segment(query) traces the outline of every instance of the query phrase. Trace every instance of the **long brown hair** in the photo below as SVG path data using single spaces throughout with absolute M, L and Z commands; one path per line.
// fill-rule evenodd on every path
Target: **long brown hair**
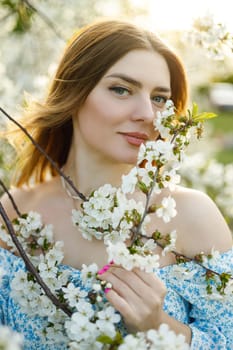
M 169 67 L 171 82 L 172 99 L 179 113 L 183 112 L 186 106 L 187 98 L 187 87 L 186 76 L 183 65 L 177 55 L 154 34 L 125 21 L 105 20 L 85 27 L 75 34 L 66 47 L 55 76 L 50 87 L 44 103 L 35 103 L 25 110 L 25 114 L 21 122 L 35 140 L 60 167 L 65 164 L 70 148 L 73 130 L 72 121 L 72 116 L 83 104 L 89 94 L 110 67 L 131 50 L 139 49 L 154 50 L 164 57 Z M 56 172 L 46 158 L 21 134 L 20 139 L 21 146 L 19 152 L 18 176 L 15 180 L 15 185 L 19 186 L 29 182 L 32 177 L 36 183 L 45 181 L 47 174 L 54 176 Z

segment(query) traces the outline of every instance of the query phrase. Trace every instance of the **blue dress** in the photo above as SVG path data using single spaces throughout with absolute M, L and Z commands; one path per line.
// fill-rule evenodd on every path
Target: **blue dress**
M 233 297 L 229 300 L 209 298 L 206 292 L 206 285 L 204 279 L 204 268 L 192 262 L 188 262 L 177 265 L 171 265 L 161 268 L 156 272 L 160 278 L 164 281 L 167 287 L 167 293 L 164 304 L 164 309 L 167 313 L 183 323 L 189 325 L 192 331 L 192 336 L 191 349 L 194 350 L 233 350 Z M 14 276 L 15 272 L 21 269 L 25 269 L 24 263 L 21 258 L 16 256 L 4 249 L 0 248 L 0 265 L 5 271 L 0 288 L 0 323 L 10 326 L 13 330 L 23 333 L 25 339 L 24 346 L 24 350 L 63 350 L 68 347 L 63 343 L 51 344 L 45 343 L 41 333 L 47 320 L 40 317 L 30 317 L 22 312 L 19 305 L 10 297 L 10 284 Z M 210 267 L 215 271 L 233 273 L 233 248 L 222 254 L 214 260 L 210 262 Z M 76 285 L 80 285 L 80 271 L 67 266 L 66 268 L 71 270 L 72 280 Z M 188 268 L 189 273 L 186 272 Z

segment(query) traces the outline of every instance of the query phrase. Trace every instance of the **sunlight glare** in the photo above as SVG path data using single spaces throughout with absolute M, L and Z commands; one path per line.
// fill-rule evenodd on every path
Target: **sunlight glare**
M 195 18 L 208 16 L 213 16 L 214 20 L 223 24 L 230 30 L 233 30 L 233 26 L 231 6 L 231 0 L 196 0 L 192 1 L 182 0 L 168 0 L 164 1 L 152 0 L 148 0 L 144 2 L 149 9 L 149 17 L 147 20 L 151 29 L 160 30 L 168 30 L 175 29 L 179 30 L 186 29 L 190 29 Z M 135 6 L 142 5 L 143 1 L 137 0 L 132 0 Z

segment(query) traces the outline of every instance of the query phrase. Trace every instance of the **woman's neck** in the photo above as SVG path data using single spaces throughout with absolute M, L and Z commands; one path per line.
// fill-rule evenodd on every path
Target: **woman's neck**
M 111 162 L 106 159 L 100 159 L 93 154 L 88 154 L 88 156 L 84 154 L 78 154 L 71 149 L 66 163 L 63 168 L 66 175 L 70 176 L 70 177 L 77 189 L 81 192 L 87 197 L 95 190 L 107 183 L 118 188 L 121 184 L 122 175 L 128 173 L 132 167 L 132 165 L 126 164 L 120 164 Z

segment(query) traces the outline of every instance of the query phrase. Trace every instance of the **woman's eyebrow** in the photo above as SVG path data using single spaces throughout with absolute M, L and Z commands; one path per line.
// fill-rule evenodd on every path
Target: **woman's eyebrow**
M 120 74 L 116 73 L 117 74 L 112 74 L 105 77 L 108 78 L 118 78 L 127 82 L 131 84 L 136 86 L 137 87 L 141 88 L 142 86 L 141 82 L 138 81 L 124 74 Z
M 112 74 L 105 77 L 108 78 L 118 78 L 131 84 L 139 88 L 143 87 L 142 86 L 142 83 L 124 74 L 116 73 L 114 74 Z M 160 92 L 162 92 L 171 93 L 171 92 L 170 88 L 165 87 L 161 86 L 157 86 L 153 89 Z

